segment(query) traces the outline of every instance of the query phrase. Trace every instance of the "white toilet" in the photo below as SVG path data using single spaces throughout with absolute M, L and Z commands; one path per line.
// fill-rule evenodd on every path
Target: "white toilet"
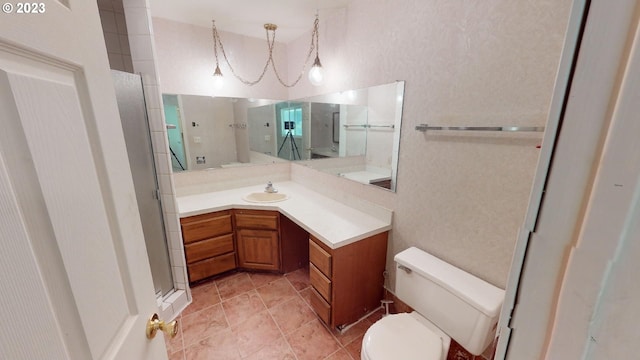
M 401 359 L 406 360 L 446 360 L 452 338 L 472 354 L 480 355 L 494 339 L 500 310 L 504 299 L 504 291 L 419 249 L 412 247 L 396 255 L 394 259 L 396 263 L 396 296 L 416 311 L 409 313 L 403 313 L 386 316 L 372 325 L 365 334 L 362 345 L 361 358 L 367 360 Z

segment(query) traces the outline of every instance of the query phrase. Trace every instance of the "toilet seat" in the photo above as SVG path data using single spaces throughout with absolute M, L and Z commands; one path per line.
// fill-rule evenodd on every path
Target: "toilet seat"
M 361 354 L 363 359 L 372 360 L 402 359 L 405 360 L 441 360 L 443 351 L 443 341 L 441 337 L 423 324 L 410 314 L 405 313 L 386 316 L 378 321 L 369 328 L 365 334 L 363 341 Z

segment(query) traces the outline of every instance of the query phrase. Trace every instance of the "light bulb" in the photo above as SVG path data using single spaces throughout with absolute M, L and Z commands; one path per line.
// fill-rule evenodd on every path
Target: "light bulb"
M 213 75 L 213 85 L 215 90 L 221 90 L 224 85 L 224 78 L 218 66 L 217 65 Z
M 219 76 L 215 75 L 213 81 L 214 89 L 217 90 L 219 90 L 223 88 L 224 84 L 224 78 L 221 76 Z
M 318 56 L 317 55 L 313 65 L 308 74 L 309 81 L 310 81 L 312 85 L 317 86 L 318 86 L 322 85 L 323 81 L 323 70 Z

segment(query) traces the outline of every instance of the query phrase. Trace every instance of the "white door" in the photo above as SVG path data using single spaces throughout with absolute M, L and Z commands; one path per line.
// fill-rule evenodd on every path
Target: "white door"
M 41 0 L 34 7 L 7 0 L 0 14 L 0 290 L 0 359 L 167 359 L 162 334 L 151 341 L 145 337 L 146 321 L 157 309 L 139 215 L 98 14 L 96 2 L 88 0 Z

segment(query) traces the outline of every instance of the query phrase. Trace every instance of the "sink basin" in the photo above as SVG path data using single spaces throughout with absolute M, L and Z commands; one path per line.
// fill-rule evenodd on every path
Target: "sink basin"
M 275 193 L 257 192 L 255 193 L 251 193 L 243 197 L 245 201 L 257 203 L 266 203 L 283 201 L 289 198 L 286 194 L 279 193 Z

